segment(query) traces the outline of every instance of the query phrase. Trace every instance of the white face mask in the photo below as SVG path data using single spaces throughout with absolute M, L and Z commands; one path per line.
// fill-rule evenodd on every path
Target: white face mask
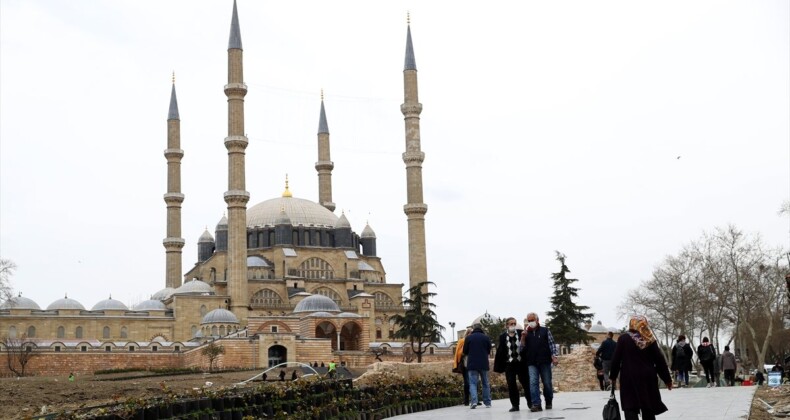
M 529 328 L 533 328 L 533 329 L 537 326 L 537 322 L 533 321 L 532 322 L 528 322 L 528 326 Z
M 508 332 L 511 333 L 515 333 L 517 329 L 517 327 L 515 326 L 509 326 L 508 328 Z

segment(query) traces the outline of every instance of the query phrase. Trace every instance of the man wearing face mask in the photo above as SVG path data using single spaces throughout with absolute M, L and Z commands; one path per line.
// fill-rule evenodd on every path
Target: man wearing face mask
M 539 380 L 543 382 L 543 391 L 546 409 L 552 409 L 553 394 L 551 366 L 558 364 L 558 354 L 557 347 L 549 330 L 539 324 L 539 319 L 536 313 L 532 312 L 527 315 L 526 321 L 527 329 L 521 334 L 521 356 L 528 366 L 532 406 L 529 411 L 535 412 L 542 411 Z
M 532 407 L 530 392 L 527 365 L 522 362 L 519 350 L 519 341 L 522 331 L 518 326 L 515 318 L 511 317 L 505 321 L 506 329 L 499 337 L 494 363 L 494 371 L 498 373 L 505 373 L 508 388 L 508 392 L 512 407 L 508 412 L 516 412 L 520 409 L 519 405 L 520 397 L 517 381 L 520 382 L 525 395 L 528 407 Z

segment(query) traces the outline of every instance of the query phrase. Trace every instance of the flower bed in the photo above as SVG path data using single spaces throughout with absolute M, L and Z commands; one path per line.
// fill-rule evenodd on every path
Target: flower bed
M 83 409 L 77 412 L 61 413 L 47 418 L 54 419 L 134 419 L 147 420 L 170 419 L 250 419 L 264 418 L 285 419 L 344 419 L 365 420 L 382 419 L 398 415 L 457 405 L 462 401 L 463 383 L 458 375 L 441 377 L 417 378 L 406 380 L 384 376 L 374 385 L 355 386 L 351 380 L 332 380 L 313 378 L 289 382 L 263 383 L 246 388 L 198 389 L 188 395 L 175 395 L 163 386 L 162 397 L 147 400 L 131 399 L 123 403 Z M 507 394 L 506 388 L 500 384 L 492 384 L 492 398 L 504 398 Z

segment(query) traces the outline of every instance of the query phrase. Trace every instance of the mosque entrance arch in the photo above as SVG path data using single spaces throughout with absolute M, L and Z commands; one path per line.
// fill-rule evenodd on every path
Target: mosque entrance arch
M 268 366 L 271 367 L 276 365 L 287 361 L 287 350 L 284 346 L 278 345 L 273 345 L 268 350 Z
M 316 325 L 315 334 L 315 338 L 325 338 L 331 340 L 331 347 L 333 351 L 338 350 L 338 333 L 337 329 L 334 324 L 328 321 L 324 321 Z
M 340 350 L 352 351 L 356 351 L 360 350 L 360 339 L 362 332 L 361 326 L 355 322 L 348 322 L 341 327 L 340 340 Z

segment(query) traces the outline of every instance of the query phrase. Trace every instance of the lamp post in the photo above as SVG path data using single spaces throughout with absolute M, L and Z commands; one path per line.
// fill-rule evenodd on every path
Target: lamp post
M 454 330 L 456 323 L 452 321 L 450 321 L 449 324 L 451 328 L 451 335 L 453 342 L 455 339 L 455 330 Z

